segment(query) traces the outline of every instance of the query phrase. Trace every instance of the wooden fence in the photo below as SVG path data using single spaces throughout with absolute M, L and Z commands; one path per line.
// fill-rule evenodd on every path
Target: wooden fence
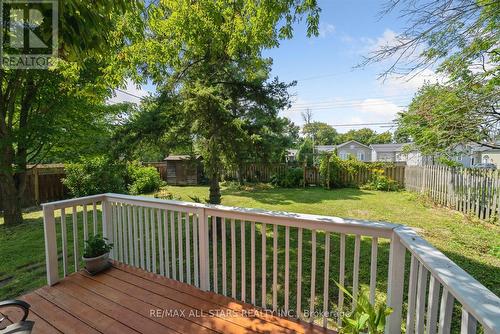
M 30 207 L 51 201 L 64 199 L 69 197 L 69 190 L 63 185 L 62 180 L 65 176 L 64 165 L 60 164 L 53 164 L 51 165 L 38 165 L 37 167 L 29 169 L 27 173 L 26 186 L 22 201 L 22 207 Z M 0 210 L 2 210 L 1 203 L 1 198 L 2 194 L 1 189 L 1 183 L 0 185 Z
M 242 179 L 252 182 L 270 182 L 273 175 L 283 175 L 289 167 L 302 167 L 296 164 L 276 163 L 274 164 L 252 164 L 244 165 L 240 172 L 236 169 L 226 170 L 224 174 L 224 179 L 230 179 L 237 180 L 240 173 Z M 360 186 L 367 183 L 371 176 L 372 172 L 370 168 L 365 168 L 354 174 L 350 174 L 344 172 L 339 176 L 344 184 L 351 184 L 356 186 Z M 400 186 L 404 188 L 404 183 L 405 165 L 394 165 L 390 166 L 384 167 L 384 174 L 392 179 L 397 181 Z M 305 185 L 321 185 L 321 176 L 318 167 L 306 167 L 304 171 Z
M 426 194 L 435 202 L 441 205 L 457 210 L 466 214 L 474 215 L 482 219 L 487 219 L 500 216 L 500 172 L 498 171 L 464 168 L 454 168 L 443 166 L 410 166 L 406 168 L 405 182 L 407 190 Z

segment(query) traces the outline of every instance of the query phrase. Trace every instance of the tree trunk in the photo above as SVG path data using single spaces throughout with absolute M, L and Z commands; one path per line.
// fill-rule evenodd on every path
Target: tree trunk
M 1 205 L 3 212 L 4 222 L 6 225 L 10 225 L 19 223 L 23 222 L 21 205 L 22 195 L 24 188 L 24 184 L 18 184 L 18 182 L 25 182 L 24 176 L 19 179 L 15 176 L 3 175 L 0 176 L 1 190 Z
M 212 204 L 221 204 L 221 196 L 219 182 L 219 177 L 218 172 L 214 171 L 211 175 L 210 179 L 209 198 L 209 203 Z

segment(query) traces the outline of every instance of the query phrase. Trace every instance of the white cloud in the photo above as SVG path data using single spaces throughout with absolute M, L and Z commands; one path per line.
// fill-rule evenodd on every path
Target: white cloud
M 370 99 L 366 99 L 361 102 L 359 106 L 360 110 L 365 113 L 374 115 L 378 117 L 383 117 L 382 121 L 386 121 L 391 120 L 395 118 L 398 112 L 400 112 L 404 109 L 392 102 L 388 101 L 384 99 L 376 98 L 372 98 Z
M 146 96 L 150 93 L 138 86 L 130 80 L 127 80 L 125 89 L 115 90 L 112 98 L 108 99 L 107 103 L 112 104 L 121 103 L 123 102 L 140 103 L 141 99 L 139 99 Z
M 319 37 L 324 38 L 335 33 L 336 29 L 336 28 L 333 24 L 327 23 L 323 24 L 320 24 L 319 31 Z

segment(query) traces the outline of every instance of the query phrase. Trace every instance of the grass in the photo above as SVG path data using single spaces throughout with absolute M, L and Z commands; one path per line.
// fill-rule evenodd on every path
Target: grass
M 471 219 L 454 211 L 430 205 L 413 194 L 405 192 L 382 192 L 354 189 L 324 190 L 319 188 L 297 189 L 223 189 L 223 205 L 251 207 L 273 210 L 326 215 L 392 222 L 414 227 L 431 243 L 496 294 L 500 295 L 500 226 Z M 27 223 L 11 227 L 3 226 L 0 217 L 0 300 L 18 296 L 45 284 L 43 221 L 40 210 L 24 214 Z M 302 307 L 307 310 L 310 297 L 311 233 L 304 230 L 303 243 L 303 270 Z M 169 187 L 162 189 L 161 196 L 170 193 L 180 200 L 191 201 L 195 196 L 202 199 L 208 197 L 208 188 L 203 186 L 187 187 Z M 317 251 L 316 306 L 322 310 L 322 296 L 324 256 L 324 233 L 318 233 L 317 238 L 318 247 Z M 290 243 L 290 306 L 295 305 L 297 257 L 297 232 L 292 228 Z M 384 298 L 386 288 L 388 243 L 382 241 L 379 245 L 378 277 L 380 282 L 377 286 L 379 300 Z M 370 250 L 370 238 L 362 238 L 361 243 L 360 272 L 360 285 L 366 287 L 369 282 Z M 267 304 L 271 305 L 272 259 L 272 227 L 268 225 L 266 231 L 267 239 Z M 330 272 L 338 273 L 339 256 L 338 252 L 340 240 L 338 234 L 331 234 Z M 351 282 L 354 238 L 349 236 L 346 241 L 346 282 Z M 279 304 L 283 305 L 284 257 L 284 247 L 280 247 L 278 255 L 280 293 L 278 297 Z M 256 282 L 261 282 L 261 254 L 256 251 Z M 68 241 L 72 242 L 71 213 L 67 211 Z M 261 226 L 257 223 L 256 249 L 261 250 Z M 246 296 L 250 297 L 250 272 L 247 268 Z M 279 244 L 284 245 L 284 228 L 278 228 Z M 221 241 L 218 237 L 218 266 L 221 267 Z M 228 273 L 231 273 L 230 246 L 228 241 Z M 248 267 L 250 244 L 247 236 L 246 253 Z M 333 274 L 329 282 L 332 291 L 337 277 Z M 219 274 L 218 283 L 219 293 L 222 289 L 222 280 Z M 237 241 L 235 254 L 240 254 L 241 246 Z M 236 235 L 240 236 L 240 224 L 236 223 Z M 258 283 L 257 303 L 260 304 L 260 287 Z M 238 255 L 236 263 L 237 273 L 241 262 Z M 336 292 L 332 292 L 331 299 L 336 302 Z M 245 229 L 249 236 L 250 224 L 246 224 Z M 78 214 L 80 231 L 82 215 Z M 228 291 L 231 292 L 231 282 L 227 282 Z M 230 224 L 227 220 L 227 232 L 229 236 Z M 237 285 L 238 291 L 241 283 L 238 277 Z

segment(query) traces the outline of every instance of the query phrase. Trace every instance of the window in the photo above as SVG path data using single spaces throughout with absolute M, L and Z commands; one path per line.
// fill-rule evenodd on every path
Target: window
M 346 152 L 344 151 L 340 151 L 339 155 L 342 160 L 347 160 L 348 156 Z
M 357 155 L 357 159 L 361 161 L 364 161 L 365 159 L 365 155 L 363 151 L 358 151 Z

